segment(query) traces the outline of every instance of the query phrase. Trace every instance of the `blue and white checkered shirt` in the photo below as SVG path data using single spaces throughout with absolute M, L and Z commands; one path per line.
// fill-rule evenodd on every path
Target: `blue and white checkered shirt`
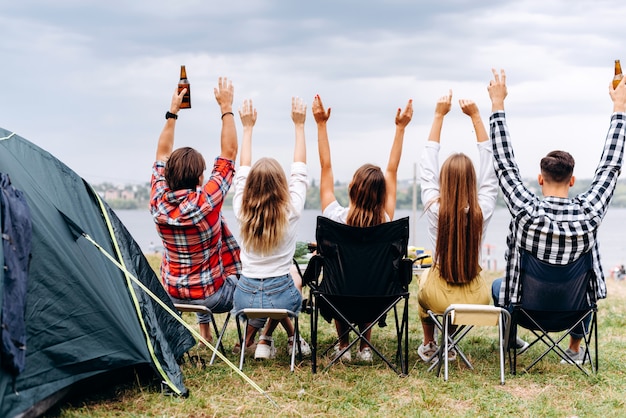
M 600 257 L 597 239 L 597 232 L 611 200 L 621 169 L 625 143 L 626 129 L 625 125 L 626 113 L 613 113 L 602 155 L 591 185 L 588 190 L 572 198 L 538 197 L 524 185 L 515 160 L 504 111 L 497 111 L 490 116 L 490 128 L 494 158 L 494 166 L 506 204 L 512 216 L 507 239 L 506 262 L 506 279 L 509 289 L 509 300 L 506 300 L 506 286 L 501 287 L 499 302 L 502 307 L 518 302 L 520 271 L 520 250 L 525 249 L 541 260 L 555 264 L 564 265 L 576 260 L 584 253 L 591 250 L 597 282 L 598 298 L 606 298 L 606 284 L 600 261 Z

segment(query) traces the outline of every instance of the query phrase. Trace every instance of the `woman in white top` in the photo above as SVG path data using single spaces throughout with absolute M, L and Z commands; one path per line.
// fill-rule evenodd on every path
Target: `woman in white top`
M 306 106 L 301 99 L 292 98 L 292 118 L 296 130 L 294 155 L 289 181 L 279 162 L 272 158 L 261 158 L 251 167 L 251 143 L 252 131 L 257 115 L 251 101 L 246 100 L 239 113 L 244 129 L 239 169 L 234 180 L 235 194 L 233 200 L 233 208 L 241 230 L 240 238 L 242 273 L 234 293 L 234 310 L 249 308 L 279 308 L 299 312 L 302 306 L 301 277 L 291 274 L 296 244 L 297 227 L 303 210 L 308 186 L 304 130 Z M 260 338 L 255 351 L 255 359 L 274 358 L 275 352 L 272 334 L 279 322 L 270 319 Z M 288 318 L 281 321 L 289 336 L 289 345 L 293 344 L 294 326 Z M 301 348 L 304 355 L 310 353 L 309 346 L 301 338 Z
M 424 342 L 417 351 L 423 361 L 430 361 L 438 348 L 434 339 L 434 325 L 427 313 L 429 309 L 436 313 L 443 313 L 451 303 L 490 304 L 490 288 L 482 277 L 480 264 L 482 242 L 486 229 L 495 209 L 498 188 L 498 184 L 493 165 L 493 157 L 491 144 L 475 102 L 462 99 L 459 103 L 462 111 L 471 118 L 476 136 L 480 160 L 480 171 L 477 178 L 471 158 L 461 153 L 455 153 L 448 157 L 439 171 L 439 156 L 441 131 L 444 116 L 451 110 L 452 91 L 438 100 L 430 133 L 420 164 L 422 197 L 428 222 L 428 237 L 430 246 L 435 249 L 433 267 L 422 273 L 418 294 L 419 312 L 424 334 Z M 456 353 L 451 351 L 448 355 L 449 360 L 455 358 Z
M 312 109 L 318 130 L 318 149 L 321 169 L 320 190 L 321 207 L 323 216 L 349 225 L 361 227 L 374 226 L 393 219 L 396 203 L 397 171 L 401 156 L 405 129 L 412 117 L 413 111 L 411 99 L 404 110 L 398 109 L 395 118 L 396 131 L 385 173 L 377 166 L 370 164 L 365 164 L 357 169 L 349 186 L 349 207 L 343 207 L 337 202 L 334 192 L 334 180 L 330 155 L 330 149 L 326 125 L 332 109 L 324 109 L 321 99 L 318 94 L 314 99 Z M 335 324 L 339 337 L 339 344 L 334 348 L 337 355 L 349 344 L 348 325 L 335 319 Z M 357 355 L 357 359 L 365 361 L 372 361 L 372 352 L 367 342 L 361 340 Z M 347 350 L 342 356 L 341 360 L 351 361 L 351 353 Z M 371 328 L 365 335 L 369 341 L 371 337 Z M 357 324 L 362 329 L 369 324 Z

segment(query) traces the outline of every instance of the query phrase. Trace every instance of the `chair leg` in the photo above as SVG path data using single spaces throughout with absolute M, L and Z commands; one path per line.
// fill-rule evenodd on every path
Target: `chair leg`
M 223 342 L 222 341 L 224 336 L 231 316 L 231 312 L 228 312 L 223 325 L 220 332 L 219 332 L 217 341 L 216 345 L 216 349 L 220 349 L 225 356 L 225 350 L 223 346 Z M 216 356 L 216 352 L 214 351 L 213 353 L 209 364 L 212 365 L 214 362 Z M 215 321 L 213 317 L 213 321 L 215 325 Z M 214 328 L 217 328 L 216 324 Z

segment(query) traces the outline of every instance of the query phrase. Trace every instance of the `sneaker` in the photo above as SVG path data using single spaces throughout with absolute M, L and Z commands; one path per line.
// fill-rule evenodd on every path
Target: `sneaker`
M 529 343 L 523 340 L 518 337 L 516 340 L 516 348 L 515 346 L 518 355 L 522 354 L 523 353 L 527 350 L 530 345 Z
M 420 344 L 418 349 L 418 353 L 421 358 L 424 362 L 432 362 L 436 361 L 437 357 L 435 355 L 438 349 L 437 345 L 434 341 L 430 341 L 427 345 Z
M 372 362 L 373 360 L 373 356 L 372 351 L 370 347 L 366 347 L 362 350 L 357 351 L 357 360 L 363 361 L 366 362 Z
M 266 336 L 262 335 L 258 340 L 263 341 L 269 342 L 269 344 L 257 344 L 254 355 L 254 359 L 271 359 L 275 358 L 276 354 L 276 350 L 274 346 L 273 338 Z
M 309 345 L 304 339 L 305 338 L 300 337 L 300 347 L 301 353 L 304 357 L 311 354 L 311 349 Z M 293 347 L 294 336 L 288 338 L 288 342 L 287 351 L 288 355 L 291 355 Z M 298 351 L 297 346 L 296 348 L 296 354 Z
M 585 350 L 582 348 L 577 352 L 575 352 L 568 348 L 564 351 L 569 358 L 570 359 L 564 360 L 566 359 L 562 359 L 560 363 L 563 364 L 574 364 L 574 363 L 579 365 L 583 364 L 585 360 L 584 353 Z
M 454 361 L 455 361 L 457 357 L 457 353 L 456 350 L 452 349 L 450 349 L 447 354 L 448 360 L 449 362 Z
M 350 350 L 345 351 L 339 360 L 339 361 L 346 362 L 351 362 L 351 354 Z M 334 352 L 333 359 L 337 358 L 342 349 L 341 350 L 338 344 L 334 346 Z

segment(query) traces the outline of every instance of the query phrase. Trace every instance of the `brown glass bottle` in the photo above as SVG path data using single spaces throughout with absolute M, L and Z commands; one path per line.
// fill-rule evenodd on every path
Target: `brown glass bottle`
M 620 61 L 621 60 L 615 60 L 615 74 L 613 80 L 613 88 L 615 89 L 622 79 L 623 77 Z
M 183 89 L 187 88 L 187 91 L 183 97 L 182 102 L 180 108 L 182 109 L 187 108 L 191 108 L 190 89 L 190 85 L 187 76 L 185 65 L 181 65 L 180 75 L 180 79 L 178 85 L 178 92 L 180 93 Z

